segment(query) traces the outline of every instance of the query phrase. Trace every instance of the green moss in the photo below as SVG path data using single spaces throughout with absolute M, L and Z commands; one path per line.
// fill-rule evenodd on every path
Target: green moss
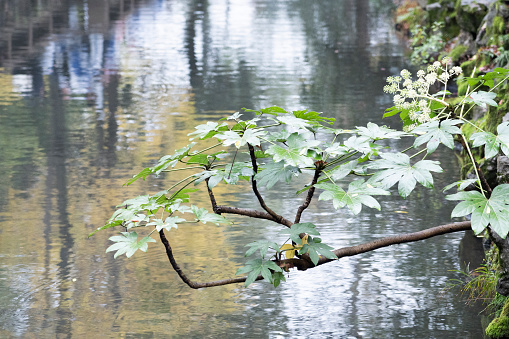
M 463 57 L 468 48 L 468 46 L 464 45 L 458 45 L 451 50 L 449 54 L 449 58 L 450 56 L 454 62 L 458 61 L 461 57 Z
M 486 329 L 486 334 L 493 338 L 508 338 L 509 336 L 509 318 L 506 316 L 501 316 L 503 317 L 496 318 L 490 323 Z
M 470 60 L 464 62 L 460 65 L 463 71 L 463 74 L 465 74 L 465 76 L 472 76 L 472 73 L 474 69 L 477 65 L 477 58 L 475 57 Z M 466 93 L 463 93 L 459 95 L 463 95 Z
M 496 35 L 500 35 L 505 33 L 505 31 L 506 25 L 504 20 L 503 17 L 499 16 L 495 16 L 493 20 L 492 28 L 492 32 Z
M 468 88 L 468 84 L 467 81 L 463 81 L 458 83 L 458 96 L 462 96 L 466 94 Z

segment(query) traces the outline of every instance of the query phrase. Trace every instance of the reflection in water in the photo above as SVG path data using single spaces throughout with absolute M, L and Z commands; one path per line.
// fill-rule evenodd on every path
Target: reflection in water
M 107 220 L 116 204 L 134 195 L 157 191 L 171 184 L 163 177 L 121 188 L 129 176 L 186 143 L 192 127 L 205 119 L 216 119 L 244 107 L 255 108 L 276 104 L 291 109 L 310 108 L 338 118 L 337 127 L 361 125 L 379 118 L 391 99 L 381 93 L 385 77 L 405 67 L 402 47 L 395 36 L 388 14 L 393 1 L 377 0 L 308 1 L 304 0 L 267 1 L 215 0 L 164 1 L 158 0 L 67 0 L 26 1 L 0 0 L 0 109 L 0 233 L 0 336 L 78 336 L 98 337 L 114 332 L 121 336 L 216 336 L 291 337 L 479 337 L 481 332 L 476 310 L 467 308 L 452 295 L 441 296 L 441 289 L 460 265 L 457 253 L 461 235 L 450 235 L 416 244 L 398 245 L 304 272 L 290 272 L 287 283 L 275 290 L 264 282 L 248 288 L 229 286 L 195 291 L 182 284 L 171 270 L 160 244 L 151 244 L 148 253 L 115 260 L 105 252 L 111 231 L 87 239 L 87 234 Z M 391 196 L 383 204 L 383 211 L 365 211 L 355 219 L 348 211 L 332 211 L 328 205 L 311 206 L 302 220 L 318 223 L 327 242 L 335 247 L 348 246 L 394 234 L 415 231 L 449 220 L 450 205 L 438 191 L 419 190 L 408 202 Z M 182 227 L 171 235 L 177 258 L 192 278 L 202 281 L 230 277 L 244 261 L 245 243 L 260 239 L 279 239 L 278 229 L 257 220 L 240 220 L 231 226 Z M 264 192 L 269 202 L 285 216 L 295 212 L 294 192 L 300 188 L 293 182 L 287 190 Z M 246 186 L 217 187 L 220 202 L 249 207 L 256 203 Z M 438 188 L 459 171 L 454 157 L 441 158 L 448 173 L 435 183 Z M 207 203 L 205 194 L 193 203 Z M 403 147 L 404 141 L 389 146 Z

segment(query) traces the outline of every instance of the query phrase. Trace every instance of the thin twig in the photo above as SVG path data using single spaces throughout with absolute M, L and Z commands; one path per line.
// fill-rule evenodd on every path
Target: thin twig
M 257 165 L 254 147 L 250 144 L 248 142 L 248 146 L 254 173 L 252 177 L 251 184 L 252 182 L 252 189 L 258 200 L 262 208 L 273 217 L 275 221 L 281 224 L 285 223 L 282 221 L 286 219 L 276 213 L 267 206 L 257 187 L 257 183 L 255 179 L 255 176 L 258 171 L 258 167 Z
M 294 223 L 299 223 L 301 218 L 301 216 L 304 210 L 309 206 L 315 191 L 315 187 L 314 186 L 317 182 L 321 172 L 321 168 L 317 167 L 315 171 L 314 176 L 310 185 L 311 186 L 304 202 L 298 209 Z
M 209 197 L 214 213 L 219 214 L 221 214 L 222 213 L 218 211 L 217 201 L 216 203 L 215 197 L 212 190 L 209 186 L 209 178 L 206 178 L 205 180 L 209 196 Z

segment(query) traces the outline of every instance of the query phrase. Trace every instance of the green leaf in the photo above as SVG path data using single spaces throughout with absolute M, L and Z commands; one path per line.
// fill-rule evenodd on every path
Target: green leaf
M 263 240 L 259 240 L 261 241 L 256 241 L 246 245 L 250 247 L 251 248 L 247 250 L 245 254 L 246 257 L 251 255 L 257 251 L 258 250 L 259 250 L 263 260 L 269 248 L 273 249 L 277 252 L 279 252 L 279 245 L 276 243 L 271 241 Z
M 177 223 L 185 222 L 186 220 L 177 216 L 169 216 L 171 217 L 167 217 L 164 221 L 161 219 L 154 219 L 145 226 L 154 226 L 156 227 L 156 231 L 159 232 L 163 228 L 169 231 L 173 228 L 177 229 L 178 227 Z
M 329 118 L 323 117 L 322 118 L 321 113 L 313 111 L 302 110 L 298 111 L 294 111 L 292 112 L 295 117 L 298 118 L 308 121 L 313 124 L 317 124 L 321 122 L 326 123 L 331 125 L 337 120 L 334 118 Z
M 459 192 L 445 197 L 449 200 L 462 200 L 454 209 L 451 214 L 452 217 L 459 217 L 471 214 L 471 222 L 473 231 L 477 234 L 481 233 L 489 224 L 497 234 L 503 238 L 506 237 L 509 231 L 509 184 L 502 184 L 494 188 L 489 199 L 477 191 Z
M 272 278 L 274 287 L 276 287 L 276 288 L 280 285 L 281 281 L 286 281 L 286 279 L 284 275 L 284 272 L 272 272 Z
M 411 132 L 417 133 L 424 133 L 424 134 L 416 138 L 413 146 L 417 147 L 427 142 L 427 153 L 433 153 L 441 142 L 443 144 L 452 150 L 454 146 L 453 134 L 461 134 L 461 130 L 456 125 L 462 123 L 460 120 L 447 120 L 439 122 L 434 120 L 420 125 Z
M 417 182 L 426 187 L 433 188 L 433 178 L 430 172 L 443 172 L 438 161 L 422 160 L 416 163 L 412 167 L 410 164 L 410 157 L 402 153 L 384 153 L 380 155 L 382 159 L 374 161 L 365 167 L 373 169 L 384 169 L 375 173 L 369 182 L 374 183 L 380 182 L 383 188 L 387 189 L 399 182 L 398 187 L 398 193 L 405 199 L 413 190 Z
M 288 144 L 288 148 L 285 148 L 278 145 L 271 145 L 266 153 L 273 155 L 274 162 L 279 162 L 283 160 L 289 165 L 297 167 L 309 167 L 313 166 L 314 162 L 313 158 L 307 156 L 307 150 L 320 144 L 320 142 L 316 140 L 307 140 L 302 137 L 296 133 L 289 135 L 287 142 Z
M 381 146 L 371 143 L 369 138 L 368 138 L 364 136 L 353 136 L 344 141 L 344 145 L 352 150 L 355 150 L 366 155 L 376 155 L 378 151 L 378 150 Z
M 332 200 L 334 208 L 337 209 L 346 206 L 355 214 L 358 214 L 361 210 L 363 205 L 380 210 L 380 205 L 371 195 L 389 195 L 390 193 L 380 188 L 373 187 L 362 180 L 355 180 L 349 184 L 348 192 L 346 192 L 340 187 L 331 183 L 327 183 L 315 184 L 315 187 L 325 190 L 319 195 L 319 200 Z
M 488 159 L 493 157 L 497 155 L 500 149 L 507 156 L 509 156 L 509 122 L 504 122 L 497 126 L 497 136 L 490 132 L 482 132 L 474 133 L 470 138 L 470 140 L 473 140 L 473 147 L 477 147 L 485 145 L 485 158 Z
M 286 115 L 282 116 L 278 116 L 277 119 L 278 120 L 282 123 L 292 127 L 292 128 L 299 129 L 304 129 L 311 126 L 311 124 L 307 121 L 303 119 L 298 118 L 294 116 L 289 115 Z
M 472 184 L 476 183 L 477 181 L 477 179 L 467 179 L 463 180 L 457 181 L 448 185 L 443 188 L 443 192 L 444 192 L 456 186 L 458 187 L 457 190 L 460 191 L 464 190 L 466 188 Z
M 260 130 L 248 129 L 244 131 L 227 131 L 216 135 L 215 138 L 222 140 L 224 146 L 227 146 L 233 144 L 238 148 L 242 147 L 248 143 L 255 146 L 259 146 L 261 141 L 260 138 L 265 136 L 266 132 Z
M 205 124 L 199 125 L 195 127 L 196 131 L 193 132 L 188 134 L 188 136 L 196 135 L 199 139 L 204 140 L 212 137 L 218 133 L 219 132 L 228 130 L 228 125 L 225 123 L 220 124 L 213 122 L 208 122 Z
M 329 155 L 334 156 L 341 157 L 341 156 L 349 154 L 351 152 L 351 148 L 340 144 L 341 143 L 334 143 L 332 144 L 323 151 L 329 154 Z
M 308 237 L 308 243 L 304 244 L 302 248 L 299 252 L 299 254 L 303 254 L 308 253 L 312 262 L 313 262 L 316 266 L 319 260 L 319 255 L 323 255 L 325 257 L 329 259 L 338 259 L 337 256 L 331 251 L 334 248 L 319 241 L 315 241 L 316 238 Z
M 204 154 L 197 154 L 192 156 L 187 160 L 187 164 L 193 164 L 208 165 L 209 163 L 209 159 L 208 155 Z
M 308 222 L 306 223 L 297 223 L 292 225 L 290 229 L 285 229 L 280 232 L 282 234 L 288 234 L 291 240 L 297 244 L 302 246 L 302 241 L 299 235 L 302 233 L 313 235 L 320 235 L 314 224 Z
M 392 139 L 399 139 L 404 136 L 409 136 L 410 134 L 403 132 L 391 129 L 385 126 L 379 126 L 373 123 L 369 122 L 366 127 L 357 127 L 358 133 L 360 136 L 364 136 L 368 138 L 373 140 Z
M 493 100 L 496 96 L 496 93 L 492 92 L 478 91 L 479 92 L 475 92 L 471 93 L 469 98 L 467 98 L 466 102 L 473 102 L 477 105 L 486 108 L 487 106 L 488 105 L 497 107 L 499 105 Z
M 122 225 L 123 221 L 124 220 L 115 220 L 111 222 L 110 222 L 103 226 L 99 228 L 98 228 L 88 235 L 88 237 L 90 237 L 99 231 L 113 227 L 117 226 Z
M 254 173 L 251 162 L 235 162 L 232 169 L 232 163 L 225 165 L 225 169 L 218 169 L 210 171 L 203 171 L 194 175 L 194 176 L 198 178 L 195 182 L 195 186 L 208 178 L 209 180 L 208 184 L 211 189 L 213 188 L 223 180 L 228 184 L 236 184 L 240 179 L 244 179 L 248 180 Z
M 383 113 L 383 118 L 390 117 L 400 113 L 402 110 L 398 108 L 395 106 L 391 107 L 386 109 L 384 115 Z
M 217 225 L 222 224 L 230 224 L 231 222 L 225 218 L 220 215 L 214 213 L 210 213 L 204 208 L 200 208 L 196 206 L 192 205 L 191 206 L 191 210 L 192 212 L 195 216 L 197 220 L 203 223 L 211 222 Z
M 301 171 L 298 167 L 287 165 L 283 162 L 277 162 L 266 165 L 255 175 L 255 179 L 260 186 L 266 186 L 268 190 L 273 187 L 277 182 L 282 181 L 289 183 L 293 177 L 298 175 Z
M 339 165 L 335 167 L 330 171 L 329 176 L 335 181 L 341 180 L 342 179 L 348 175 L 355 169 L 358 164 L 358 160 L 356 159 Z
M 254 259 L 247 262 L 246 266 L 242 267 L 237 270 L 236 275 L 244 274 L 249 273 L 246 280 L 245 285 L 246 287 L 255 281 L 257 277 L 261 274 L 264 279 L 272 284 L 272 272 L 282 272 L 282 269 L 273 262 L 271 261 L 265 261 L 261 259 Z
M 287 111 L 280 107 L 276 106 L 272 106 L 270 107 L 261 109 L 260 112 L 260 114 L 265 114 L 274 115 L 283 114 L 287 113 Z
M 157 242 L 149 236 L 142 238 L 139 242 L 137 239 L 137 232 L 121 232 L 122 236 L 113 236 L 108 239 L 116 243 L 107 248 L 105 252 L 116 251 L 114 258 L 125 253 L 128 258 L 130 257 L 139 249 L 145 252 L 147 251 L 149 241 L 150 242 Z
M 180 160 L 187 156 L 189 151 L 196 143 L 192 142 L 186 146 L 176 151 L 176 153 L 172 155 L 167 155 L 162 157 L 155 166 L 143 169 L 143 170 L 134 176 L 124 184 L 128 186 L 140 178 L 144 179 L 150 174 L 158 174 L 169 167 L 174 167 L 178 162 Z

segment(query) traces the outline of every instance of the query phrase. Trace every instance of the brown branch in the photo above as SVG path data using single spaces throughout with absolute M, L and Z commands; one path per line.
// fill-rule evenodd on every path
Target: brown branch
M 504 246 L 505 242 L 505 239 L 504 239 L 497 234 L 492 228 L 491 225 L 488 225 L 487 230 L 490 240 L 494 242 L 496 246 L 500 249 Z
M 222 213 L 218 212 L 218 208 L 216 200 L 211 188 L 209 186 L 209 178 L 206 178 L 205 180 L 209 196 L 209 197 L 214 213 L 219 214 L 221 214 Z
M 173 268 L 177 273 L 183 282 L 184 282 L 191 288 L 195 289 L 218 286 L 237 283 L 245 282 L 248 277 L 241 277 L 226 279 L 215 281 L 201 283 L 192 281 L 185 275 L 180 267 L 176 261 L 173 255 L 171 247 L 167 239 L 164 234 L 163 229 L 159 233 L 162 242 L 166 249 L 166 253 Z M 264 278 L 260 274 L 256 280 L 260 280 Z
M 460 222 L 433 227 L 422 231 L 383 238 L 359 245 L 337 249 L 333 251 L 339 259 L 343 257 L 353 256 L 397 244 L 420 241 L 436 236 L 472 229 L 470 221 Z M 171 248 L 162 230 L 159 233 L 162 241 L 166 249 L 167 255 L 173 268 L 184 282 L 192 288 L 198 288 L 218 286 L 235 283 L 244 282 L 247 277 L 241 277 L 201 283 L 195 283 L 188 279 L 176 262 L 173 256 Z M 279 266 L 286 269 L 295 268 L 299 270 L 304 270 L 315 267 L 306 254 L 301 258 L 284 259 L 279 262 Z M 320 256 L 317 266 L 330 262 L 335 260 Z M 258 276 L 256 280 L 261 280 L 262 276 Z
M 312 180 L 310 190 L 309 188 L 308 193 L 304 202 L 298 209 L 294 223 L 299 223 L 303 212 L 309 205 L 311 201 L 315 191 L 315 187 L 314 186 L 317 182 L 321 172 L 321 168 L 317 166 L 314 176 Z
M 225 213 L 241 215 L 259 219 L 264 219 L 272 221 L 283 225 L 291 228 L 292 222 L 282 217 L 278 219 L 275 218 L 267 212 L 249 209 L 240 208 L 227 206 L 223 206 L 219 205 L 221 206 L 217 206 L 217 211 L 219 212 L 215 212 L 219 214 L 221 213 Z
M 257 187 L 257 181 L 255 180 L 255 176 L 258 172 L 258 168 L 256 160 L 255 152 L 254 148 L 251 144 L 247 143 L 249 149 L 251 161 L 254 173 L 251 180 L 252 186 L 253 191 L 257 198 L 262 208 L 273 217 L 273 218 L 278 221 L 275 221 L 281 224 L 284 224 L 283 219 L 284 221 L 284 218 L 273 211 L 267 206 Z

